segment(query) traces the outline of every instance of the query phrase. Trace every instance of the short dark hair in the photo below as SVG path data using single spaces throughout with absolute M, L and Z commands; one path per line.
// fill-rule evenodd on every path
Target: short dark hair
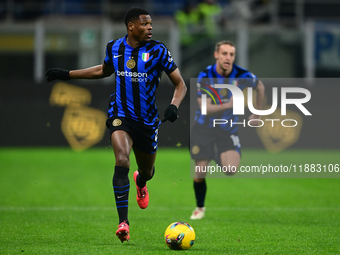
M 236 48 L 233 42 L 226 40 L 218 42 L 217 42 L 215 46 L 215 51 L 218 52 L 220 46 L 223 45 L 229 45 Z
M 145 9 L 137 7 L 132 7 L 134 8 L 130 8 L 126 13 L 124 19 L 126 27 L 127 25 L 128 27 L 128 23 L 133 20 L 138 20 L 140 15 L 151 15 Z

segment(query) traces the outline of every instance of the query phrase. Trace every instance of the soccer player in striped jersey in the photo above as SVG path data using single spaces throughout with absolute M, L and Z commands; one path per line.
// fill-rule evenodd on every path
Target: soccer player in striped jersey
M 202 219 L 205 214 L 205 199 L 207 190 L 206 179 L 205 181 L 206 174 L 205 170 L 211 160 L 214 160 L 220 166 L 228 166 L 226 174 L 234 174 L 239 166 L 241 155 L 241 146 L 238 134 L 238 125 L 217 125 L 213 128 L 213 119 L 220 119 L 227 120 L 229 124 L 238 122 L 238 116 L 234 115 L 232 110 L 233 104 L 233 98 L 230 92 L 224 88 L 215 89 L 219 97 L 214 94 L 210 87 L 214 84 L 233 84 L 242 90 L 246 87 L 251 87 L 257 91 L 257 95 L 255 108 L 261 111 L 264 98 L 264 85 L 256 76 L 247 70 L 235 64 L 236 50 L 234 44 L 229 41 L 221 41 L 216 44 L 214 54 L 216 61 L 214 65 L 209 66 L 199 74 L 197 82 L 200 86 L 198 88 L 198 103 L 200 107 L 202 102 L 201 94 L 209 92 L 206 103 L 206 114 L 202 114 L 201 108 L 196 111 L 195 122 L 192 129 L 190 142 L 191 150 L 191 156 L 195 161 L 196 169 L 203 169 L 194 173 L 194 189 L 196 201 L 196 208 L 191 215 L 191 219 Z M 252 125 L 256 125 L 259 116 L 253 114 L 248 118 L 252 121 Z M 214 101 L 219 102 L 220 98 L 221 104 L 214 104 Z M 214 97 L 212 101 L 211 95 Z
M 107 77 L 114 73 L 116 80 L 114 89 L 109 101 L 108 110 L 108 118 L 106 124 L 109 130 L 116 162 L 113 178 L 113 187 L 119 219 L 119 223 L 116 235 L 123 242 L 129 240 L 128 199 L 130 185 L 128 176 L 130 165 L 130 153 L 133 148 L 138 168 L 133 175 L 137 190 L 137 202 L 140 208 L 144 209 L 148 206 L 149 198 L 146 182 L 153 177 L 155 170 L 155 161 L 158 143 L 158 130 L 160 123 L 168 120 L 174 122 L 177 118 L 177 111 L 186 93 L 187 88 L 170 52 L 163 43 L 152 39 L 152 20 L 150 15 L 145 9 L 135 7 L 128 10 L 125 15 L 125 23 L 127 30 L 127 35 L 122 38 L 110 41 L 106 47 L 106 54 L 103 64 L 84 69 L 73 70 L 69 71 L 57 68 L 49 69 L 46 73 L 47 81 L 57 79 L 65 80 L 72 79 L 95 79 Z M 164 114 L 164 118 L 161 122 L 155 101 L 155 95 L 163 71 L 168 75 L 175 88 L 172 100 Z

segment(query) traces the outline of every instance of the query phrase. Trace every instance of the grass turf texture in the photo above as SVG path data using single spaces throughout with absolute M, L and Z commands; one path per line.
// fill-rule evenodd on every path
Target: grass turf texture
M 156 173 L 154 179 L 148 183 L 150 195 L 150 204 L 146 210 L 139 209 L 135 199 L 136 194 L 132 174 L 136 167 L 133 156 L 131 156 L 129 217 L 131 238 L 129 243 L 121 243 L 115 235 L 118 223 L 111 182 L 113 173 L 114 159 L 112 149 L 91 149 L 78 154 L 69 149 L 51 148 L 1 148 L 0 156 L 0 254 L 136 254 L 171 254 L 175 252 L 198 254 L 340 254 L 340 179 L 252 179 L 238 178 L 207 179 L 208 189 L 206 204 L 206 216 L 203 220 L 195 221 L 188 219 L 195 206 L 192 180 L 189 171 L 190 163 L 188 149 L 159 149 L 156 164 Z M 339 151 L 289 151 L 278 154 L 269 154 L 263 151 L 244 150 L 241 164 L 250 166 L 255 162 L 276 164 L 282 162 L 301 164 L 310 163 L 330 164 L 339 159 Z M 174 221 L 186 221 L 194 227 L 196 234 L 196 242 L 189 251 L 170 251 L 165 243 L 163 235 L 167 226 Z

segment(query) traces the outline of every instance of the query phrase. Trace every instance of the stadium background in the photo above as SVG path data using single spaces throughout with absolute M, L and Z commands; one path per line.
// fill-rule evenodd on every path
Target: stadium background
M 191 78 L 195 78 L 200 70 L 213 63 L 213 52 L 215 41 L 226 39 L 234 41 L 237 46 L 237 58 L 236 63 L 250 70 L 262 79 L 271 78 L 305 78 L 309 79 L 331 77 L 335 78 L 340 76 L 340 27 L 335 10 L 340 7 L 339 1 L 297 1 L 280 0 L 264 1 L 211 1 L 220 9 L 207 15 L 215 23 L 207 29 L 202 16 L 197 24 L 190 24 L 192 41 L 186 44 L 181 41 L 184 30 L 179 25 L 178 13 L 190 6 L 191 10 L 208 1 L 189 0 L 163 1 L 148 0 L 119 2 L 115 1 L 65 0 L 61 1 L 27 0 L 2 0 L 0 4 L 0 115 L 1 121 L 0 146 L 70 146 L 78 151 L 91 147 L 109 147 L 108 134 L 102 121 L 108 99 L 112 89 L 113 78 L 97 81 L 70 81 L 65 84 L 56 82 L 48 83 L 44 81 L 44 73 L 48 68 L 57 67 L 68 69 L 83 68 L 101 63 L 104 56 L 104 46 L 111 39 L 125 35 L 123 16 L 127 8 L 137 5 L 147 8 L 153 17 L 154 39 L 162 41 L 167 45 L 180 68 L 188 86 Z M 277 145 L 274 150 L 289 148 L 339 148 L 339 139 L 337 135 L 338 124 L 335 107 L 340 89 L 335 82 L 324 81 L 322 86 L 317 82 L 306 86 L 312 93 L 312 99 L 307 108 L 313 114 L 313 118 L 303 117 L 303 126 L 295 142 L 286 146 Z M 180 108 L 180 119 L 173 124 L 165 123 L 160 132 L 160 147 L 188 146 L 190 127 L 190 92 Z M 161 116 L 171 99 L 173 88 L 165 74 L 157 93 L 157 103 Z M 256 129 L 246 128 L 241 130 L 243 148 L 265 148 L 264 144 L 256 133 Z M 328 131 L 324 132 L 325 123 L 328 123 Z M 271 91 L 268 85 L 267 96 Z
M 186 221 L 194 227 L 196 234 L 195 245 L 188 251 L 200 254 L 340 254 L 339 187 L 339 165 L 339 117 L 338 108 L 340 57 L 340 28 L 337 12 L 340 6 L 338 0 L 251 0 L 219 1 L 221 8 L 214 24 L 207 20 L 210 29 L 205 31 L 203 19 L 189 28 L 193 41 L 182 37 L 176 16 L 180 10 L 190 7 L 195 9 L 201 1 L 129 0 L 122 1 L 102 0 L 0 0 L 0 254 L 170 254 L 164 240 L 164 230 L 173 221 Z M 107 41 L 124 35 L 123 15 L 128 8 L 136 5 L 143 6 L 150 11 L 154 20 L 154 38 L 163 41 L 171 51 L 188 85 L 201 69 L 214 62 L 212 55 L 215 42 L 224 39 L 233 40 L 237 46 L 237 63 L 249 69 L 263 80 L 269 93 L 272 84 L 304 87 L 311 91 L 312 99 L 305 105 L 313 117 L 304 117 L 296 107 L 289 109 L 302 118 L 302 127 L 298 134 L 281 128 L 263 129 L 262 137 L 252 128 L 241 129 L 242 153 L 241 166 L 280 166 L 295 165 L 297 169 L 310 169 L 317 164 L 333 172 L 325 178 L 313 171 L 289 179 L 274 172 L 272 177 L 265 174 L 258 178 L 239 178 L 240 174 L 226 178 L 209 178 L 205 218 L 200 221 L 189 220 L 196 205 L 189 170 L 190 97 L 196 102 L 195 90 L 187 95 L 180 109 L 180 118 L 174 123 L 162 123 L 155 177 L 148 184 L 150 203 L 147 210 L 140 210 L 135 200 L 136 189 L 130 188 L 129 217 L 131 225 L 130 242 L 122 244 L 115 236 L 118 220 L 112 189 L 114 159 L 104 123 L 106 105 L 112 90 L 112 78 L 96 81 L 44 82 L 44 73 L 50 66 L 68 69 L 87 67 L 102 62 Z M 171 98 L 174 89 L 164 74 L 157 95 L 157 104 L 162 115 Z M 131 154 L 130 183 L 133 184 L 132 173 L 137 167 Z M 281 152 L 270 154 L 266 149 Z M 271 104 L 268 94 L 266 105 Z

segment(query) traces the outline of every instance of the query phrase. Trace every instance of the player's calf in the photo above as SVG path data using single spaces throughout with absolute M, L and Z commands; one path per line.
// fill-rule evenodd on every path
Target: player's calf
M 141 209 L 143 209 L 147 208 L 149 201 L 149 195 L 146 183 L 146 181 L 144 182 L 144 186 L 140 187 L 138 182 L 138 178 L 140 175 L 138 171 L 135 171 L 133 177 L 136 184 L 137 192 L 136 199 L 138 204 Z

